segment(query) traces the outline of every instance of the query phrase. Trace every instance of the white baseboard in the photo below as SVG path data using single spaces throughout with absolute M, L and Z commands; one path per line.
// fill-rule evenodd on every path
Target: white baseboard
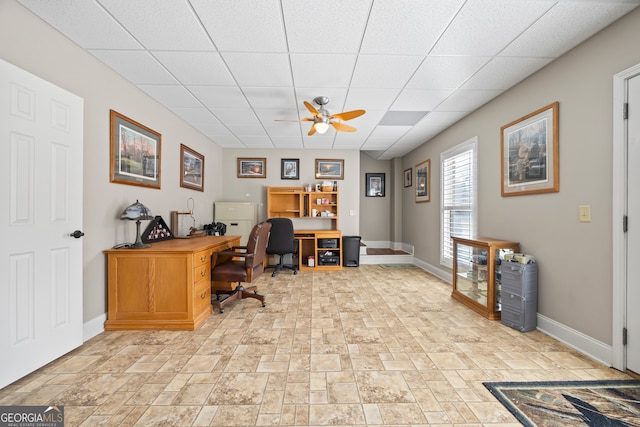
M 452 284 L 452 273 L 448 271 L 444 270 L 439 267 L 434 266 L 426 262 L 421 260 L 414 257 L 414 264 L 418 266 L 424 270 L 434 275 L 444 281 L 448 283 Z
M 612 346 L 608 345 L 597 340 L 567 326 L 538 313 L 537 316 L 537 329 L 593 359 L 611 367 L 613 359 L 613 351 Z
M 107 317 L 106 313 L 88 321 L 83 324 L 83 342 L 85 342 L 103 332 L 104 332 L 104 322 L 106 321 Z

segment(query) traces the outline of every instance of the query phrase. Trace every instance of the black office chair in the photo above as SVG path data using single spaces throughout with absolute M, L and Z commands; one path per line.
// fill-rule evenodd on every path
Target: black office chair
M 266 221 L 272 225 L 268 245 L 266 251 L 267 255 L 276 255 L 279 257 L 278 264 L 272 265 L 268 265 L 267 268 L 275 268 L 271 276 L 274 277 L 284 268 L 293 270 L 293 275 L 297 274 L 298 267 L 294 260 L 298 247 L 298 242 L 294 235 L 294 229 L 292 220 L 288 218 L 271 218 Z M 291 255 L 292 259 L 292 264 L 284 264 L 285 255 Z

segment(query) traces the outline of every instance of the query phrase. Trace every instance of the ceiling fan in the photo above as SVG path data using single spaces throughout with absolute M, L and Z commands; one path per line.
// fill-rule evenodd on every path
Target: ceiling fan
M 306 117 L 301 119 L 300 121 L 312 121 L 313 124 L 308 134 L 310 136 L 316 133 L 323 134 L 327 131 L 330 125 L 334 127 L 337 131 L 350 132 L 355 132 L 356 128 L 344 124 L 339 122 L 333 121 L 335 119 L 344 121 L 353 119 L 365 114 L 366 110 L 356 110 L 335 114 L 331 114 L 323 107 L 329 102 L 329 98 L 325 96 L 317 96 L 313 101 L 320 106 L 317 110 L 310 102 L 304 101 L 304 104 L 308 110 L 312 113 L 313 117 Z M 275 120 L 278 121 L 295 121 L 293 120 Z

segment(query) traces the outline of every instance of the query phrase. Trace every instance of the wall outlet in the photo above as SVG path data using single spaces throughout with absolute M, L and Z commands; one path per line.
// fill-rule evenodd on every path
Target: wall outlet
M 356 210 L 350 210 L 349 213 L 350 216 L 356 216 Z

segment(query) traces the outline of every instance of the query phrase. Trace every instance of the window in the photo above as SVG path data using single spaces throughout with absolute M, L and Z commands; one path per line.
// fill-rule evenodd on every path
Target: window
M 446 151 L 441 154 L 441 255 L 441 264 L 452 268 L 453 250 L 452 236 L 471 237 L 475 234 L 477 219 L 477 181 L 476 166 L 477 136 Z

